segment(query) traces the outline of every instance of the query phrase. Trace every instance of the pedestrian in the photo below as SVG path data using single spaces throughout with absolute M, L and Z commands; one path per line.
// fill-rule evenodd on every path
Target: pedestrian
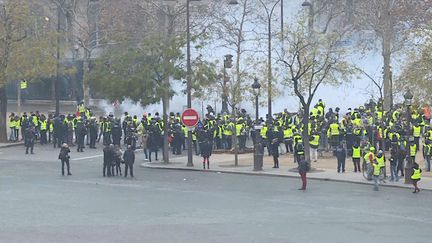
M 306 174 L 309 170 L 309 165 L 305 159 L 305 157 L 304 155 L 300 155 L 298 162 L 298 169 L 302 182 L 302 187 L 297 190 L 306 190 L 307 183 L 307 179 Z
M 417 193 L 421 191 L 420 190 L 418 187 L 418 181 L 422 180 L 421 179 L 421 174 L 422 170 L 420 169 L 418 164 L 415 161 L 413 164 L 413 171 L 411 176 L 411 180 L 413 181 L 414 190 L 413 193 Z
M 346 155 L 346 151 L 343 146 L 344 145 L 340 144 L 339 145 L 336 149 L 335 153 L 337 158 L 337 172 L 340 173 L 340 172 L 344 173 L 345 171 L 345 165 Z
M 382 150 L 379 150 L 377 155 L 376 158 L 377 161 L 381 168 L 380 178 L 380 182 L 384 182 L 385 184 L 385 180 L 384 179 L 386 175 L 385 170 L 385 160 L 386 162 L 385 156 Z
M 133 178 L 134 177 L 133 172 L 133 166 L 135 159 L 135 155 L 134 150 L 133 150 L 131 145 L 128 145 L 126 150 L 123 155 L 123 160 L 125 164 L 125 168 L 124 171 L 125 175 L 123 176 L 127 177 L 128 173 L 128 168 L 130 172 L 130 176 Z
M 114 160 L 113 167 L 114 168 L 115 165 L 116 176 L 120 175 L 121 176 L 122 176 L 121 167 L 122 159 L 122 155 L 123 153 L 120 147 L 120 145 L 114 145 Z M 113 168 L 112 174 L 113 176 L 114 174 L 114 169 Z
M 77 140 L 76 138 L 77 144 L 77 152 L 84 152 L 83 149 L 84 147 L 85 149 L 84 143 L 85 135 L 87 134 L 87 130 L 84 118 L 82 117 L 78 119 L 76 125 L 76 130 Z
M 390 154 L 391 152 L 390 163 L 390 175 L 391 173 L 390 181 L 396 181 L 396 183 L 399 179 L 397 171 L 398 165 L 398 153 L 396 147 L 392 148 L 391 149 Z
M 203 159 L 203 169 L 206 169 L 206 162 L 207 164 L 207 169 L 209 169 L 209 159 L 212 153 L 212 146 L 211 142 L 212 136 L 212 129 L 205 130 L 204 128 L 200 127 L 197 130 L 197 137 L 199 144 L 200 153 Z
M 361 151 L 360 147 L 356 144 L 352 147 L 352 159 L 354 166 L 354 172 L 361 172 L 360 164 L 361 156 Z
M 432 147 L 432 141 L 428 140 L 426 140 L 426 142 L 424 146 L 423 147 L 423 155 L 426 162 L 426 171 L 430 172 L 431 170 L 431 165 Z
M 61 160 L 62 170 L 62 176 L 64 176 L 64 167 L 66 163 L 67 169 L 67 175 L 72 175 L 70 171 L 70 157 L 69 155 L 70 151 L 69 146 L 65 143 L 63 143 L 61 147 L 60 152 L 58 158 L 59 159 Z
M 372 165 L 373 167 L 373 173 L 374 187 L 374 191 L 378 191 L 380 189 L 378 188 L 380 177 L 381 171 L 381 167 L 375 159 Z
M 158 151 L 161 144 L 161 132 L 157 125 L 155 123 L 153 119 L 149 127 L 148 140 L 149 157 L 149 162 L 152 162 L 151 156 L 152 158 L 152 153 L 155 153 L 155 159 L 157 162 L 158 158 Z
M 36 132 L 35 127 L 31 122 L 30 125 L 26 128 L 25 133 L 25 140 L 26 154 L 28 154 L 30 149 L 31 154 L 34 154 L 34 142 L 36 138 Z
M 106 145 L 104 149 L 103 150 L 103 174 L 104 178 L 106 176 L 110 177 L 111 175 L 111 162 L 113 158 L 113 154 L 112 156 L 113 150 L 113 146 L 112 144 L 110 145 Z
M 89 135 L 90 139 L 89 146 L 91 149 L 96 149 L 96 147 L 95 146 L 98 135 L 98 125 L 96 121 L 96 117 L 91 117 L 89 125 Z

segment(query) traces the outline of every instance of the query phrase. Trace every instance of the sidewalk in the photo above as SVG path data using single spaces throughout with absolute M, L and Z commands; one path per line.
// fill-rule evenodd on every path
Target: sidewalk
M 272 157 L 265 155 L 263 170 L 258 172 L 253 171 L 253 154 L 245 154 L 239 155 L 239 162 L 238 166 L 234 166 L 234 155 L 230 154 L 213 154 L 210 159 L 210 171 L 215 172 L 231 173 L 252 175 L 269 176 L 292 177 L 299 178 L 299 173 L 291 171 L 297 167 L 293 162 L 293 156 L 285 154 L 280 156 L 279 161 L 279 168 L 276 169 L 272 168 L 273 164 Z M 313 172 L 307 174 L 308 179 L 323 180 L 364 184 L 373 184 L 373 181 L 368 181 L 363 177 L 362 173 L 354 173 L 351 158 L 348 158 L 346 162 L 346 173 L 337 173 L 336 167 L 337 163 L 335 158 L 332 158 L 330 154 L 325 154 L 324 158 L 320 158 L 317 162 L 312 162 Z M 170 159 L 170 164 L 165 164 L 160 162 L 144 163 L 141 164 L 142 167 L 158 169 L 170 169 L 185 170 L 202 171 L 202 158 L 194 155 L 194 167 L 186 167 L 187 159 L 186 155 L 181 157 Z M 420 188 L 430 190 L 432 190 L 432 173 L 423 171 L 421 180 L 419 183 Z M 390 182 L 388 178 L 383 186 L 387 186 L 405 188 L 413 188 L 411 184 L 404 184 L 404 178 L 400 178 L 399 182 Z M 424 167 L 423 161 L 419 160 L 422 168 Z M 390 174 L 387 167 L 387 176 L 391 175 Z
M 24 142 L 22 141 L 18 142 L 4 143 L 0 143 L 0 149 L 3 148 L 5 148 L 17 146 L 23 146 L 24 144 Z

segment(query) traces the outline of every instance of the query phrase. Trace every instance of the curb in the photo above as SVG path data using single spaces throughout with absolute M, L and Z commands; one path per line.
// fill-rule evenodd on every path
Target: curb
M 0 149 L 2 148 L 6 148 L 19 146 L 23 146 L 24 144 L 24 142 L 19 142 L 21 143 L 13 143 L 0 145 Z
M 210 169 L 205 171 L 208 172 L 217 173 L 236 174 L 252 176 L 260 176 L 275 177 L 296 178 L 300 178 L 300 176 L 294 175 L 289 175 L 273 174 L 258 172 L 253 172 L 231 171 L 227 171 Z M 348 183 L 362 185 L 372 185 L 374 183 L 353 181 L 341 179 L 325 178 L 307 177 L 308 180 L 324 181 L 328 181 L 342 183 Z M 202 169 L 194 168 L 186 168 L 188 167 L 183 168 L 179 167 L 177 168 L 161 166 L 148 166 L 144 163 L 140 163 L 140 167 L 152 169 L 176 170 L 189 171 L 198 171 L 202 172 Z M 398 185 L 388 184 L 380 184 L 380 187 L 388 187 L 406 189 L 411 189 L 410 187 Z M 421 191 L 432 191 L 432 189 L 426 189 L 422 188 Z

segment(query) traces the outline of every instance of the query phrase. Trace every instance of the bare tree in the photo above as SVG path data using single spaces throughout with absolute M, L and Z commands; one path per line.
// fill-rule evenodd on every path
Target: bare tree
M 345 80 L 349 80 L 349 77 L 354 71 L 349 63 L 345 61 L 346 51 L 338 45 L 342 36 L 337 33 L 315 34 L 314 38 L 310 38 L 310 34 L 302 21 L 296 25 L 289 28 L 290 30 L 286 36 L 285 44 L 287 43 L 285 48 L 284 59 L 280 60 L 285 64 L 288 73 L 286 83 L 288 86 L 292 87 L 302 106 L 302 122 L 303 128 L 302 135 L 304 142 L 306 160 L 310 163 L 310 155 L 308 139 L 310 135 L 308 127 L 309 123 L 309 113 L 310 107 L 316 92 L 322 84 L 337 85 Z
M 413 33 L 425 27 L 431 19 L 432 0 L 419 0 L 415 1 L 405 0 L 361 0 L 357 1 L 347 0 L 344 2 L 339 1 L 339 5 L 331 5 L 327 12 L 334 9 L 340 9 L 344 11 L 345 18 L 338 18 L 338 24 L 351 27 L 353 31 L 353 39 L 364 49 L 376 49 L 378 43 L 380 45 L 379 49 L 383 58 L 384 106 L 387 110 L 391 107 L 393 101 L 392 76 L 391 65 L 392 55 L 398 51 L 403 49 L 408 43 Z M 326 0 L 315 0 L 321 2 Z

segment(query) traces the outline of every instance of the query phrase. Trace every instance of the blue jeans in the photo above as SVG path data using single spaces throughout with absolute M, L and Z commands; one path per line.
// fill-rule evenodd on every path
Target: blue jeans
M 9 140 L 12 141 L 16 141 L 17 139 L 16 140 L 15 128 L 10 128 L 10 135 Z
M 430 171 L 431 169 L 431 156 L 429 155 L 427 156 L 426 157 L 427 167 L 427 171 Z
M 395 165 L 391 165 L 390 168 L 391 177 L 390 180 L 392 181 L 396 180 L 394 181 L 398 181 L 397 168 L 398 167 L 396 163 Z
M 345 160 L 338 160 L 338 164 L 337 171 L 340 172 L 340 171 L 345 172 Z

